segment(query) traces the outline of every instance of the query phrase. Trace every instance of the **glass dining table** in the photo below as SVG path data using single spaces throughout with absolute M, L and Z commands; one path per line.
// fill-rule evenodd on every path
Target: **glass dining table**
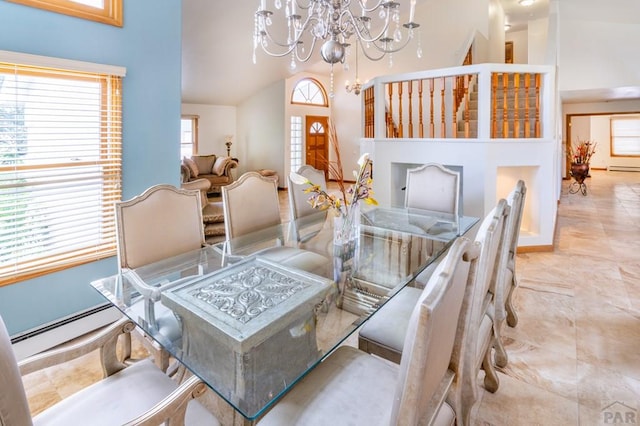
M 457 236 L 464 235 L 478 222 L 478 218 L 464 216 L 455 219 L 398 208 L 373 207 L 361 210 L 359 233 L 354 249 L 345 251 L 333 246 L 333 219 L 322 212 L 266 229 L 260 229 L 243 236 L 94 281 L 91 285 L 190 371 L 197 376 L 249 422 L 258 418 L 282 395 L 332 351 L 352 336 L 356 330 L 388 300 L 443 254 Z

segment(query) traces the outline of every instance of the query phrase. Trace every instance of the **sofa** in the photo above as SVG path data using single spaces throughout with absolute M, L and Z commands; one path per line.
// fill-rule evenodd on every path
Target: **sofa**
M 209 155 L 194 155 L 190 157 L 184 157 L 181 164 L 181 175 L 182 183 L 190 182 L 199 179 L 207 179 L 211 184 L 209 190 L 210 193 L 221 193 L 221 187 L 232 183 L 234 179 L 232 169 L 238 166 L 237 160 L 227 156 L 217 156 L 213 154 Z

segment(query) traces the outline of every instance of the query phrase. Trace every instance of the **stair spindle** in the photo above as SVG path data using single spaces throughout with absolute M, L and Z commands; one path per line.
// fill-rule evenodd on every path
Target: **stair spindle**
M 424 138 L 424 133 L 423 112 L 423 80 L 418 80 L 419 103 L 419 136 L 420 138 Z
M 434 80 L 435 79 L 431 78 L 429 79 L 430 89 L 430 138 L 434 138 L 435 136 L 435 131 L 434 110 Z
M 540 82 L 541 74 L 535 74 L 535 98 L 536 102 L 535 115 L 535 138 L 539 138 L 541 134 L 540 131 Z
M 529 110 L 530 108 L 529 103 L 530 95 L 529 91 L 530 87 L 530 78 L 531 76 L 529 72 L 524 75 L 525 95 L 526 100 L 525 105 L 525 112 L 524 133 L 524 137 L 528 139 L 531 135 L 531 131 L 530 114 Z
M 492 108 L 491 115 L 492 119 L 491 128 L 491 138 L 497 138 L 497 100 L 498 78 L 498 73 L 492 73 Z
M 408 86 L 408 106 L 409 110 L 408 117 L 409 122 L 408 123 L 408 136 L 409 138 L 413 138 L 413 109 L 412 100 L 413 86 L 413 82 L 414 81 L 410 80 L 407 82 Z
M 452 138 L 457 138 L 458 134 L 457 117 L 457 111 L 459 103 L 458 101 L 459 97 L 459 93 L 461 93 L 462 89 L 459 84 L 460 80 L 459 77 L 453 77 L 452 82 L 452 107 L 451 116 L 452 134 Z
M 464 96 L 465 100 L 464 123 L 464 137 L 469 139 L 470 135 L 470 121 L 469 102 L 470 104 L 469 89 L 470 75 L 464 75 Z
M 401 138 L 403 137 L 403 106 L 402 108 L 403 100 L 403 83 L 404 82 L 401 81 L 397 82 L 398 90 L 398 114 L 399 118 L 398 123 L 398 137 Z
M 441 97 L 441 138 L 446 138 L 446 122 L 445 99 L 445 93 L 446 81 L 445 77 L 440 78 L 442 82 Z
M 502 74 L 503 86 L 503 115 L 502 138 L 508 138 L 509 131 L 508 120 L 508 76 L 507 72 Z
M 519 108 L 518 97 L 520 89 L 519 80 L 520 75 L 517 72 L 514 76 L 514 105 L 513 138 L 520 138 L 520 126 L 518 110 Z

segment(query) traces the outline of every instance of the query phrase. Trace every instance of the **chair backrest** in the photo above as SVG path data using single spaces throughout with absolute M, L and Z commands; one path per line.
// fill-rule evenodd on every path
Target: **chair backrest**
M 0 425 L 31 425 L 32 423 L 30 412 L 22 379 L 7 330 L 1 316 L 0 317 L 0 420 Z
M 432 401 L 442 389 L 442 384 L 448 373 L 454 346 L 458 332 L 460 315 L 467 288 L 468 276 L 472 259 L 477 256 L 478 247 L 465 238 L 461 237 L 454 242 L 443 261 L 437 267 L 422 293 L 413 311 L 407 331 L 400 367 L 400 371 L 392 413 L 393 424 L 416 425 L 425 415 L 434 414 L 429 412 Z M 443 402 L 445 395 L 441 395 L 439 405 Z
M 305 186 L 295 184 L 289 176 L 289 187 L 288 192 L 289 204 L 292 217 L 290 218 L 293 220 L 318 212 L 318 210 L 312 207 L 308 200 L 310 195 L 304 192 Z M 326 191 L 327 188 L 325 175 L 324 171 L 319 170 L 309 165 L 303 165 L 298 169 L 297 173 L 307 179 L 314 184 L 320 186 L 321 189 Z
M 524 181 L 519 180 L 516 185 L 507 198 L 507 202 L 511 208 L 510 213 L 510 219 L 507 225 L 507 231 L 510 235 L 509 256 L 510 260 L 514 258 L 516 253 L 521 225 L 527 188 Z
M 222 188 L 223 209 L 224 213 L 226 237 L 230 239 L 238 237 L 254 231 L 277 225 L 281 223 L 278 194 L 276 181 L 262 176 L 256 172 L 246 172 L 236 181 Z
M 505 219 L 508 209 L 505 200 L 500 200 L 496 206 L 485 216 L 477 232 L 474 243 L 479 247 L 480 251 L 476 261 L 472 263 L 468 278 L 467 288 L 459 322 L 459 327 L 454 346 L 450 366 L 456 377 L 449 395 L 449 399 L 461 424 L 469 424 L 470 412 L 477 398 L 477 391 L 478 363 L 483 354 L 478 352 L 480 340 L 490 338 L 491 335 L 480 335 L 481 324 L 486 312 L 486 304 L 496 269 L 499 250 L 505 226 Z M 491 332 L 490 326 L 485 332 Z
M 134 268 L 194 250 L 201 248 L 205 242 L 200 194 L 198 190 L 187 190 L 177 188 L 171 185 L 163 184 L 152 186 L 141 194 L 127 201 L 116 203 L 117 235 L 118 256 L 120 268 Z
M 495 319 L 500 322 L 506 318 L 506 309 L 505 304 L 508 293 L 508 284 L 507 271 L 509 268 L 513 274 L 515 268 L 514 264 L 517 247 L 525 197 L 526 195 L 526 187 L 523 181 L 519 180 L 516 185 L 507 197 L 506 201 L 509 207 L 509 213 L 505 223 L 503 235 L 503 240 L 500 245 L 500 251 L 496 266 L 497 272 L 494 277 L 495 281 L 492 285 L 495 296 L 497 300 L 495 304 L 496 312 Z
M 452 214 L 456 219 L 459 214 L 460 173 L 446 168 L 440 164 L 432 163 L 428 163 L 416 168 L 407 170 L 405 194 L 405 207 L 441 213 Z

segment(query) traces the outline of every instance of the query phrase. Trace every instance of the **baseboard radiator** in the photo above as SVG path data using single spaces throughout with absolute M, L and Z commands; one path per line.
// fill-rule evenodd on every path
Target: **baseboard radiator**
M 640 166 L 627 166 L 611 165 L 606 169 L 609 171 L 616 171 L 635 172 L 640 172 Z

